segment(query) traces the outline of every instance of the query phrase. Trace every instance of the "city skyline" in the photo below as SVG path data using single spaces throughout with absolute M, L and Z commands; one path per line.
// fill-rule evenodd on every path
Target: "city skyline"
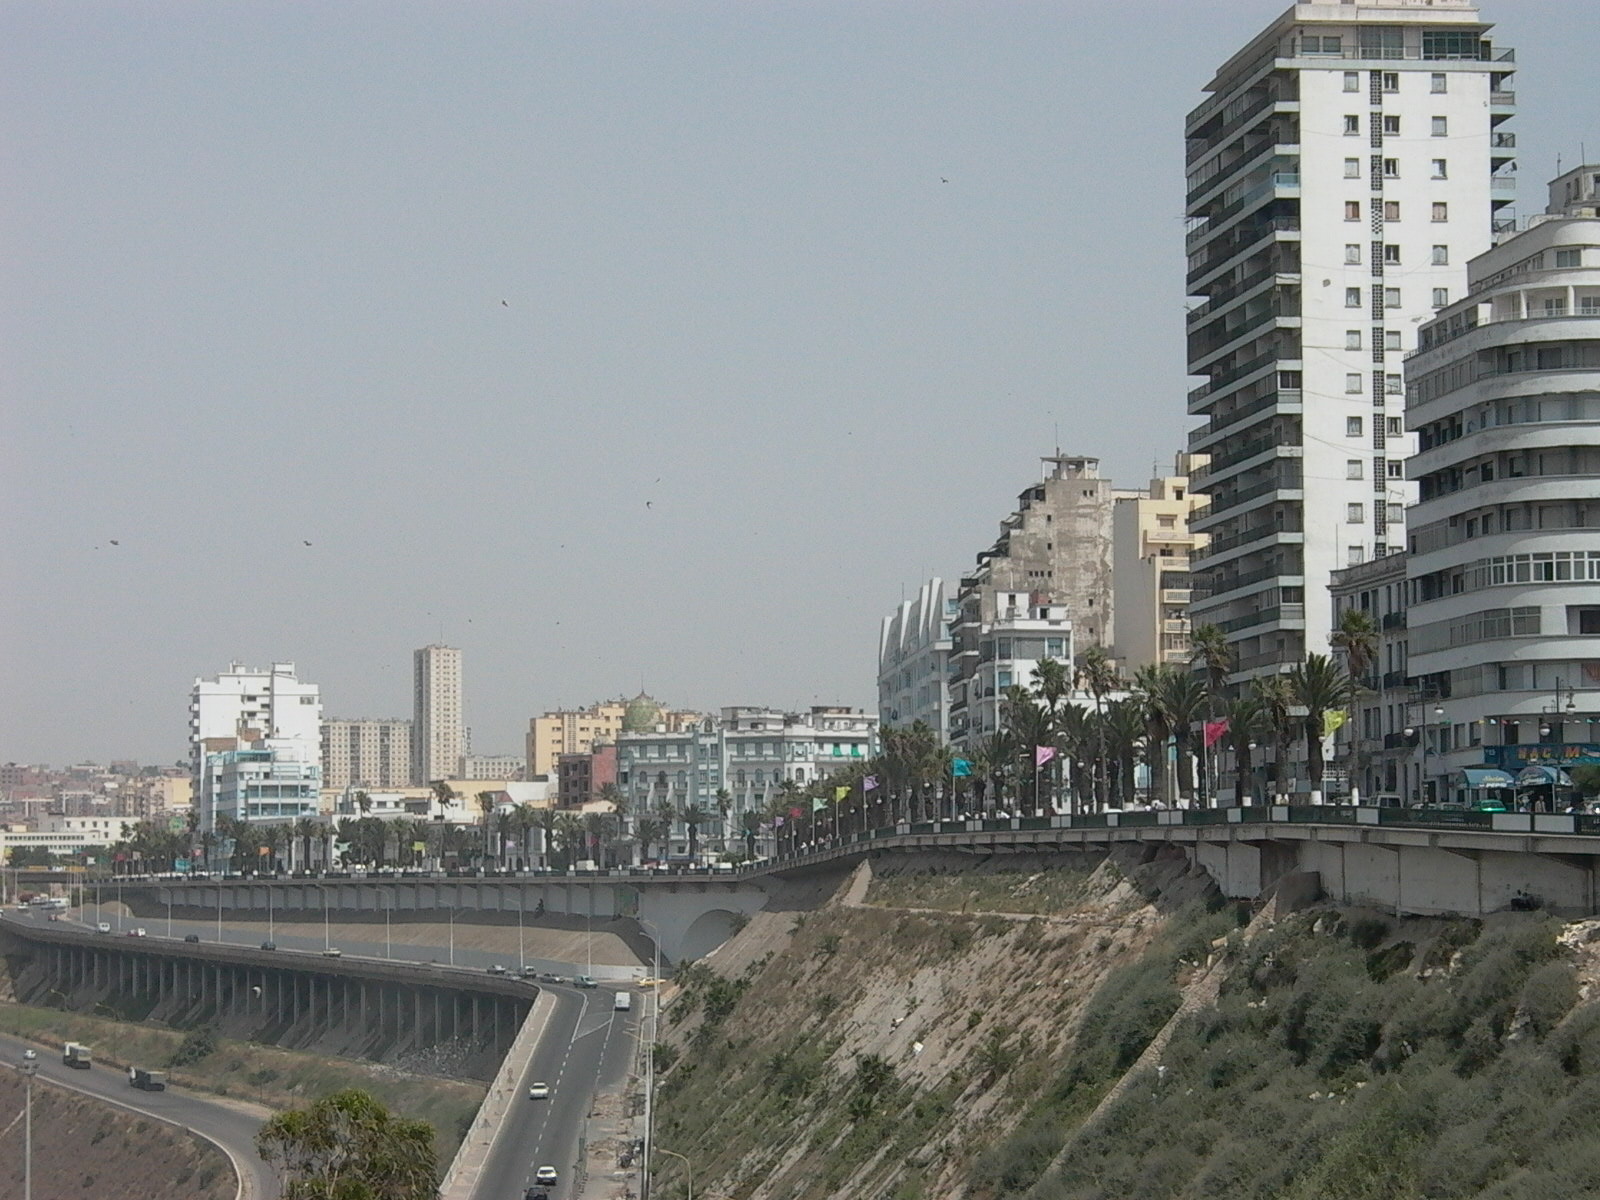
M 35 761 L 180 758 L 188 682 L 221 661 L 291 659 L 324 687 L 329 712 L 404 716 L 413 648 L 437 638 L 473 659 L 467 722 L 483 752 L 515 751 L 530 715 L 644 687 L 678 706 L 872 704 L 877 618 L 934 573 L 954 579 L 1049 450 L 1098 456 L 1119 486 L 1137 485 L 1184 444 L 1182 129 L 1214 66 L 1286 6 L 1170 6 L 1166 45 L 1149 44 L 1147 11 L 1064 6 L 742 13 L 713 6 L 619 18 L 599 8 L 534 18 L 497 7 L 369 24 L 353 14 L 155 11 L 147 29 L 116 14 L 20 4 L 5 11 L 6 130 L 17 164 L 5 182 L 12 286 L 0 323 L 9 365 L 3 506 L 7 547 L 0 758 Z M 1556 158 L 1600 153 L 1576 2 L 1526 10 L 1489 0 L 1496 44 L 1517 49 L 1523 216 L 1533 211 Z

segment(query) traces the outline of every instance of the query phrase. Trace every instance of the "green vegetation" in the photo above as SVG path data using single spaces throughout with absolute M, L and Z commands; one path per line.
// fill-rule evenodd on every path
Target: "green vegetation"
M 892 908 L 921 908 L 952 912 L 981 912 L 1038 915 L 1068 912 L 1080 906 L 1088 896 L 1086 889 L 1091 871 L 1054 868 L 1027 870 L 996 870 L 991 872 L 905 873 L 874 877 L 868 890 L 867 904 Z
M 1187 1019 L 1164 1053 L 1161 1072 L 1140 1078 L 1095 1126 L 1081 1133 L 1036 1196 L 1064 1200 L 1118 1197 L 1250 1200 L 1404 1200 L 1463 1196 L 1516 1200 L 1591 1194 L 1600 1170 L 1600 1141 L 1591 1132 L 1600 1093 L 1600 1007 L 1573 1008 L 1578 995 L 1575 971 L 1557 946 L 1558 921 L 1537 917 L 1485 927 L 1458 921 L 1438 935 L 1444 949 L 1419 952 L 1405 925 L 1308 913 L 1290 919 L 1256 939 L 1235 965 L 1217 1006 Z M 1089 1053 L 1124 1061 L 1119 1038 L 1086 1030 Z M 994 1175 L 998 1192 L 1019 1191 L 1022 1171 Z
M 439 1167 L 431 1128 L 426 1122 L 397 1119 L 383 1105 L 361 1089 L 347 1089 L 318 1100 L 303 1109 L 293 1109 L 274 1115 L 264 1124 L 255 1141 L 263 1159 L 278 1169 L 283 1179 L 285 1200 L 434 1200 Z
M 394 1068 L 218 1038 L 210 1030 L 177 1031 L 158 1026 L 0 1002 L 0 1031 L 56 1046 L 69 1039 L 92 1046 L 97 1061 L 113 1066 L 174 1064 L 168 1073 L 172 1085 L 253 1101 L 274 1109 L 286 1108 L 351 1087 L 363 1089 L 400 1116 L 428 1121 L 434 1128 L 437 1153 L 444 1161 L 453 1155 L 485 1094 L 484 1085 L 407 1074 Z M 210 1038 L 213 1050 L 176 1065 L 176 1058 L 196 1054 Z

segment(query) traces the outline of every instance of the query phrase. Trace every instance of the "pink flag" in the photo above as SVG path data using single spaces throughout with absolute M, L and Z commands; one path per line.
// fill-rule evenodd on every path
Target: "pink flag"
M 1204 747 L 1209 748 L 1229 732 L 1230 722 L 1225 718 L 1219 721 L 1206 722 L 1204 726 Z
M 863 780 L 863 791 L 875 790 L 878 786 L 878 780 L 876 775 L 866 775 Z
M 1056 757 L 1056 751 L 1054 747 L 1044 746 L 1035 746 L 1035 763 L 1036 767 L 1045 765 Z

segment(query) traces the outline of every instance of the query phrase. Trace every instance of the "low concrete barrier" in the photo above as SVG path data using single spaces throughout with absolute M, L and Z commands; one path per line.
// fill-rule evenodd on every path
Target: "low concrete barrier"
M 542 989 L 495 1077 L 471 1127 L 446 1173 L 438 1193 L 440 1200 L 470 1200 L 476 1189 L 478 1179 L 506 1123 L 505 1118 L 512 1103 L 520 1098 L 519 1086 L 556 1006 L 556 998 L 547 990 Z

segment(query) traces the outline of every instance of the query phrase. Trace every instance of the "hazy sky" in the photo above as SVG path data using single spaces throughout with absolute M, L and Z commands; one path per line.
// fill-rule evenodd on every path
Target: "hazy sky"
M 644 687 L 675 705 L 873 703 L 878 620 L 932 571 L 954 577 L 986 546 L 1051 447 L 1099 455 L 1119 484 L 1138 485 L 1184 441 L 1182 120 L 1216 66 L 1285 6 L 1285 0 L 758 3 L 754 2 L 112 3 L 9 0 L 0 7 L 0 538 L 0 759 L 183 758 L 191 681 L 239 660 L 293 659 L 322 688 L 328 715 L 409 716 L 411 650 L 438 638 L 465 649 L 468 718 L 478 752 L 519 752 L 529 714 Z M 1524 213 L 1537 210 L 1557 156 L 1600 155 L 1594 70 L 1600 27 L 1592 0 L 1489 0 L 1499 42 L 1517 47 Z

